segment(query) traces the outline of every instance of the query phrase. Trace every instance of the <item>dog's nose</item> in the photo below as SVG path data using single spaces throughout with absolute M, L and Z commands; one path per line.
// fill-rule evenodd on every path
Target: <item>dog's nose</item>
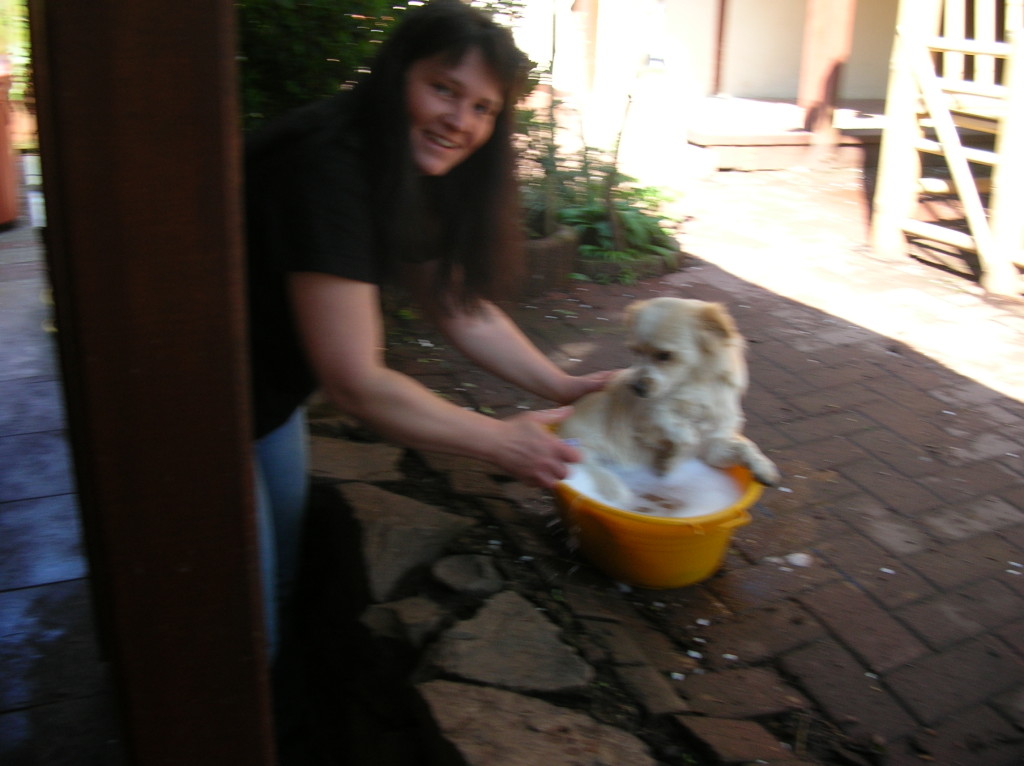
M 633 381 L 632 380 L 631 387 L 634 393 L 639 397 L 643 398 L 647 396 L 649 392 L 649 382 L 644 377 Z

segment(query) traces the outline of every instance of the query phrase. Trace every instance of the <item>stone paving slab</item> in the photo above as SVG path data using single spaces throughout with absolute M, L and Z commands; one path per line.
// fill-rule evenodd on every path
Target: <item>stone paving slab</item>
M 597 766 L 601 764 L 629 764 L 633 766 L 656 766 L 642 741 L 621 731 L 601 724 L 569 710 L 534 699 L 496 690 L 455 684 L 444 681 L 432 681 L 421 686 L 420 691 L 430 708 L 442 734 L 458 753 L 459 762 L 476 766 L 533 766 L 539 763 L 560 764 L 566 766 Z
M 45 264 L 38 230 L 23 225 L 0 232 L 0 762 L 12 766 L 38 764 L 120 763 L 121 747 L 111 691 L 113 685 L 94 633 L 93 610 L 70 463 Z

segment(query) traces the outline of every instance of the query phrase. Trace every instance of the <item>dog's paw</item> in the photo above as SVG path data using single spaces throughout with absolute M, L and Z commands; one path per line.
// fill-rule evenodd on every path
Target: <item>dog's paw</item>
M 759 461 L 754 465 L 750 466 L 753 476 L 758 482 L 766 486 L 771 487 L 777 486 L 781 478 L 781 475 L 777 467 L 772 461 L 766 459 L 763 461 Z

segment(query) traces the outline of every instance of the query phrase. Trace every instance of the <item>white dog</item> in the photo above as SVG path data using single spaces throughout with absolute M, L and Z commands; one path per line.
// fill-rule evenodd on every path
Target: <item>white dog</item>
M 746 466 L 760 483 L 773 487 L 780 477 L 777 467 L 754 443 L 741 434 L 745 422 L 740 402 L 747 386 L 745 344 L 730 315 L 720 303 L 663 297 L 631 304 L 625 312 L 631 347 L 638 358 L 635 364 L 617 374 L 604 389 L 576 401 L 574 413 L 560 426 L 560 436 L 578 441 L 584 453 L 583 469 L 589 472 L 603 496 L 616 505 L 631 494 L 618 477 L 606 468 L 646 468 L 663 477 L 683 461 L 696 458 L 713 467 Z

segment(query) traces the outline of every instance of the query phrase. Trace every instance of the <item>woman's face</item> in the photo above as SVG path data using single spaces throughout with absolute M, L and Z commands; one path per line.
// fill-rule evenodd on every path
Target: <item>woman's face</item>
M 444 175 L 467 158 L 490 138 L 496 119 L 502 107 L 502 93 L 500 85 L 477 48 L 470 48 L 457 64 L 446 62 L 444 54 L 417 60 L 408 69 L 406 81 L 406 102 L 410 125 L 410 142 L 414 163 L 421 173 L 432 176 Z

